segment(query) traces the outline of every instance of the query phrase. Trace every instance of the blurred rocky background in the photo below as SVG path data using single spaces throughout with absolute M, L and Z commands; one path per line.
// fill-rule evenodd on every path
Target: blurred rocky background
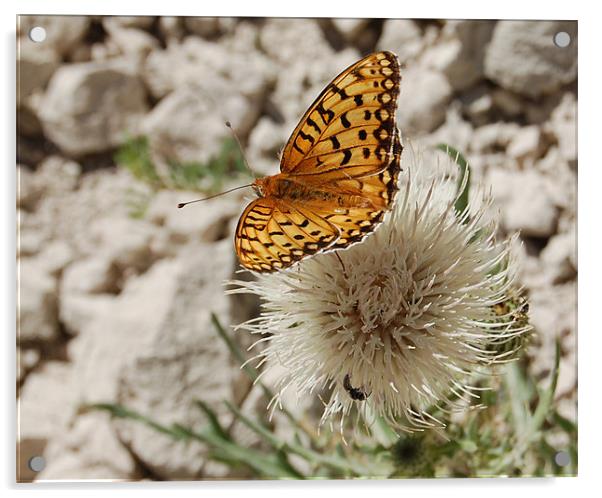
M 238 268 L 232 244 L 233 229 L 248 194 L 234 193 L 178 211 L 176 203 L 249 181 L 224 121 L 231 121 L 255 170 L 266 175 L 278 171 L 278 153 L 307 106 L 340 70 L 373 50 L 394 50 L 404 65 L 398 119 L 405 144 L 417 148 L 444 142 L 463 152 L 473 168 L 474 179 L 491 186 L 499 211 L 502 236 L 521 231 L 522 281 L 530 296 L 532 322 L 538 331 L 528 351 L 532 375 L 543 380 L 552 369 L 555 337 L 561 337 L 562 355 L 557 400 L 560 413 L 572 421 L 576 416 L 576 200 L 577 24 L 573 22 L 310 19 L 236 19 L 226 18 L 20 16 L 18 30 L 17 140 L 19 305 L 18 328 L 19 463 L 21 480 L 34 478 L 25 463 L 33 455 L 44 455 L 47 464 L 37 479 L 173 479 L 245 477 L 228 467 L 206 461 L 201 443 L 183 445 L 140 425 L 111 420 L 105 413 L 80 411 L 80 405 L 99 401 L 121 403 L 168 423 L 203 424 L 201 414 L 190 407 L 195 398 L 211 403 L 229 399 L 251 412 L 260 401 L 210 322 L 213 311 L 225 327 L 256 315 L 258 302 L 225 296 L 223 284 Z M 555 47 L 552 36 L 561 30 L 570 34 L 573 42 L 566 48 Z M 27 37 L 32 26 L 45 27 L 47 40 L 37 44 Z M 236 339 L 246 348 L 251 340 L 239 334 Z

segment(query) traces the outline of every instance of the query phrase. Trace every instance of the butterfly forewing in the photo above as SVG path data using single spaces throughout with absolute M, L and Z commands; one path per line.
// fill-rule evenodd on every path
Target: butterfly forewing
M 304 115 L 284 149 L 281 161 L 281 171 L 294 175 L 316 174 L 337 171 L 339 176 L 354 176 L 382 170 L 387 166 L 395 132 L 395 113 L 400 80 L 399 64 L 395 55 L 389 52 L 380 52 L 367 57 L 350 67 L 329 84 Z

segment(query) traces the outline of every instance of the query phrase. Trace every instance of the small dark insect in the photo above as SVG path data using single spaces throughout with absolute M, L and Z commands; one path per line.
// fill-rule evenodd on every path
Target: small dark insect
M 348 393 L 351 399 L 358 401 L 363 401 L 367 399 L 370 395 L 370 393 L 367 393 L 360 388 L 356 388 L 351 385 L 350 375 L 346 374 L 343 381 L 343 386 Z

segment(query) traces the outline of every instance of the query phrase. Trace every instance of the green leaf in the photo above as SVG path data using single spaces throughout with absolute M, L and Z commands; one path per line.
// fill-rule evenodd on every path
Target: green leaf
M 193 403 L 204 413 L 208 420 L 210 427 L 217 436 L 225 440 L 231 440 L 231 438 L 227 431 L 222 427 L 215 412 L 210 408 L 207 404 L 200 400 L 197 400 Z
M 464 223 L 468 223 L 469 219 L 466 212 L 468 208 L 471 172 L 467 161 L 459 151 L 447 144 L 441 143 L 436 146 L 436 149 L 440 150 L 447 154 L 458 166 L 461 172 L 458 178 L 457 189 L 457 197 L 454 206 L 458 218 L 462 219 Z
M 151 159 L 148 141 L 147 137 L 136 137 L 126 141 L 118 150 L 115 155 L 114 159 L 117 164 L 125 168 L 131 172 L 133 176 L 152 185 L 156 188 L 160 186 L 161 180 Z

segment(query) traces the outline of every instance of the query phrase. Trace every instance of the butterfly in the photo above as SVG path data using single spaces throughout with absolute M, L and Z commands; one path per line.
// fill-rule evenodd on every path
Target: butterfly
M 289 267 L 303 258 L 321 252 L 346 248 L 360 241 L 374 230 L 383 219 L 385 212 L 391 209 L 396 192 L 402 147 L 395 119 L 401 77 L 399 63 L 395 54 L 385 51 L 371 54 L 347 68 L 326 87 L 302 117 L 282 151 L 279 174 L 256 179 L 252 185 L 258 198 L 250 203 L 242 213 L 235 232 L 235 249 L 240 262 L 245 268 L 259 272 L 271 272 Z

